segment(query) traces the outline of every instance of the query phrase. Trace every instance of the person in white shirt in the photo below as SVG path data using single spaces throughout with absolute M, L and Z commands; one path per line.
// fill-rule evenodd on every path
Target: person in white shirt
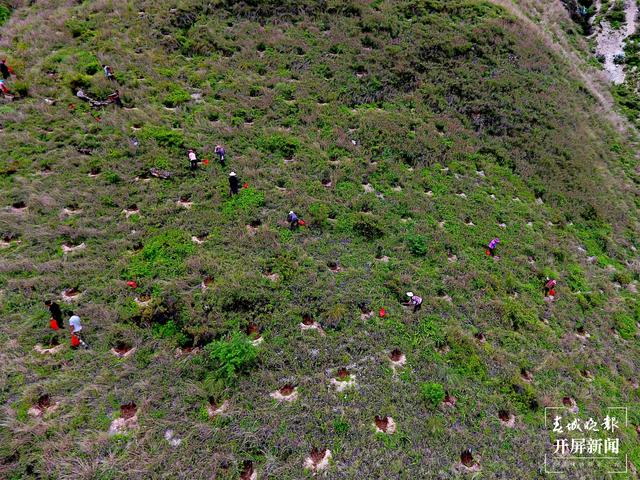
M 80 317 L 73 313 L 72 314 L 68 321 L 71 334 L 72 334 L 72 347 L 78 347 L 74 343 L 73 337 L 77 338 L 81 346 L 87 350 L 88 346 L 81 337 L 80 333 L 83 329 Z
M 198 165 L 198 160 L 196 154 L 193 149 L 189 149 L 188 153 L 188 157 L 190 162 L 190 168 L 193 172 L 197 169 Z

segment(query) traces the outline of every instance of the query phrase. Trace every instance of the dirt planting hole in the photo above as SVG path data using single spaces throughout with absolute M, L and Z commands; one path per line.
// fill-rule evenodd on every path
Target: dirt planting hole
M 67 298 L 73 298 L 79 295 L 81 293 L 80 292 L 77 288 L 73 287 L 74 288 L 69 288 L 64 290 L 63 292 L 63 296 Z
M 520 373 L 522 379 L 528 382 L 530 382 L 533 380 L 533 376 L 531 373 L 531 372 L 524 368 L 521 368 Z
M 579 326 L 576 330 L 576 332 L 577 336 L 583 338 L 583 339 L 587 338 L 591 337 L 590 336 L 585 329 L 584 326 Z
M 253 219 L 249 224 L 249 226 L 253 228 L 257 228 L 261 226 L 262 225 L 262 221 L 259 219 Z
M 133 418 L 136 415 L 137 411 L 137 406 L 133 401 L 126 404 L 121 405 L 120 408 L 120 417 L 126 420 Z
M 581 376 L 588 380 L 592 380 L 593 378 L 593 374 L 588 370 L 584 369 L 580 371 Z
M 327 449 L 323 449 L 321 450 L 317 448 L 313 447 L 315 448 L 312 448 L 309 455 L 315 467 L 321 464 L 327 455 L 328 451 Z
M 36 403 L 36 406 L 39 410 L 44 411 L 51 407 L 52 405 L 51 399 L 49 394 L 42 394 L 38 399 Z
M 443 401 L 443 405 L 447 407 L 455 407 L 457 401 L 456 397 L 453 396 L 448 393 L 450 392 L 446 392 L 445 397 Z
M 314 321 L 310 314 L 304 314 L 302 318 L 302 323 L 307 326 L 310 326 L 314 324 Z
M 578 409 L 576 401 L 572 397 L 566 396 L 562 398 L 562 402 L 563 406 L 573 413 L 577 413 L 579 409 Z
M 389 426 L 389 418 L 385 416 L 385 417 L 378 416 L 376 415 L 374 419 L 375 424 L 382 432 L 386 433 Z
M 461 463 L 466 467 L 470 468 L 474 466 L 475 463 L 474 460 L 472 453 L 470 449 L 467 449 L 462 452 L 460 456 Z
M 23 201 L 17 201 L 12 204 L 12 208 L 16 209 L 17 210 L 25 209 L 26 207 L 26 203 Z
M 481 332 L 477 332 L 479 333 L 474 334 L 475 339 L 481 343 L 485 343 L 486 342 L 486 338 L 484 334 Z
M 261 332 L 260 328 L 256 323 L 252 322 L 250 322 L 245 329 L 245 332 L 247 336 L 254 340 L 260 338 L 261 336 Z
M 346 380 L 349 378 L 350 374 L 349 370 L 346 368 L 342 367 L 338 369 L 337 374 L 337 379 L 340 380 Z
M 398 349 L 397 348 L 393 350 L 392 351 L 389 356 L 390 360 L 394 362 L 399 362 L 403 357 L 403 356 L 402 352 Z
M 116 342 L 113 348 L 113 349 L 116 353 L 120 355 L 124 355 L 129 352 L 132 348 L 131 345 L 121 341 L 117 341 L 119 342 Z
M 328 267 L 331 271 L 336 272 L 340 271 L 341 269 L 337 262 L 333 261 L 329 261 L 327 264 Z
M 279 391 L 282 396 L 288 396 L 292 395 L 295 390 L 294 386 L 290 384 L 287 384 L 282 387 L 281 387 Z
M 247 460 L 243 462 L 243 463 L 240 475 L 240 480 L 252 480 L 256 478 L 256 477 L 253 466 L 253 462 L 249 460 Z

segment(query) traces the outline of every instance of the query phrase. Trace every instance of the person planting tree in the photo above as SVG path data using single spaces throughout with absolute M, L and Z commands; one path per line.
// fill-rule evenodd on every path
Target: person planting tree
M 290 225 L 290 229 L 293 230 L 297 229 L 299 227 L 300 221 L 297 215 L 292 211 L 290 211 L 287 217 L 287 221 L 288 221 Z
M 10 95 L 10 91 L 8 87 L 6 86 L 5 81 L 6 80 L 0 79 L 0 92 L 4 95 Z
M 555 296 L 555 287 L 557 283 L 556 279 L 551 279 L 547 276 L 546 281 L 546 282 L 544 286 L 544 295 L 547 296 Z
M 63 328 L 63 324 L 62 313 L 60 307 L 57 303 L 47 299 L 44 303 L 48 308 L 51 316 L 50 321 L 50 325 L 53 330 L 57 330 Z
M 235 172 L 232 171 L 229 175 L 230 196 L 232 196 L 238 194 L 239 190 L 239 186 L 240 182 Z
M 494 256 L 495 256 L 495 251 L 497 247 L 497 246 L 500 242 L 500 239 L 496 237 L 489 242 L 488 246 L 487 255 Z
M 10 75 L 14 73 L 12 68 L 7 65 L 6 63 L 6 59 L 2 59 L 0 62 L 0 73 L 3 79 L 6 80 L 10 77 Z
M 413 307 L 413 313 L 414 313 L 418 312 L 421 308 L 421 307 L 423 300 L 422 298 L 416 295 L 412 292 L 407 292 L 406 294 L 409 298 L 409 302 L 405 303 L 404 305 L 408 306 Z
M 81 336 L 80 332 L 82 331 L 83 327 L 82 328 L 80 317 L 71 312 L 71 316 L 69 319 L 69 327 L 71 334 L 71 344 L 72 348 L 76 348 L 80 346 L 86 349 L 89 348 Z
M 106 78 L 111 81 L 115 81 L 116 80 L 111 66 L 102 64 L 102 67 L 104 71 Z
M 214 153 L 218 156 L 220 164 L 224 166 L 225 160 L 225 151 L 224 147 L 220 145 L 216 145 L 214 151 Z
M 193 149 L 189 149 L 188 152 L 188 157 L 190 164 L 190 169 L 193 173 L 198 167 L 198 163 L 199 161 L 195 152 Z

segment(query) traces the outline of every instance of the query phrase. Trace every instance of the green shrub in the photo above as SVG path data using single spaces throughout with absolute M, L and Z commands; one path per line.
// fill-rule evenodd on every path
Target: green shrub
M 11 10 L 7 6 L 3 5 L 0 5 L 0 26 L 2 26 L 9 18 L 11 14 Z
M 435 408 L 439 406 L 444 400 L 445 396 L 445 390 L 442 384 L 435 382 L 425 382 L 420 385 L 420 389 L 421 395 L 423 399 L 430 407 Z
M 183 333 L 173 320 L 169 320 L 166 324 L 153 324 L 152 329 L 153 334 L 158 338 L 171 339 L 178 345 L 181 347 L 187 346 L 190 340 L 188 336 Z
M 631 315 L 624 313 L 619 313 L 614 316 L 615 322 L 615 329 L 619 332 L 620 336 L 626 340 L 631 340 L 635 337 L 636 333 L 636 324 L 634 320 Z
M 66 78 L 66 82 L 74 93 L 80 89 L 88 89 L 91 85 L 91 77 L 85 74 L 81 73 L 76 73 Z
M 162 101 L 163 105 L 170 108 L 174 107 L 182 103 L 184 103 L 190 100 L 190 94 L 185 90 L 179 86 L 174 84 L 172 84 L 167 87 L 168 92 Z
M 104 177 L 107 183 L 112 184 L 117 184 L 121 182 L 121 177 L 115 172 L 111 171 L 107 171 L 106 173 L 105 171 Z
M 248 372 L 251 367 L 255 365 L 257 358 L 257 349 L 252 345 L 247 336 L 241 333 L 235 333 L 231 339 L 215 341 L 206 345 L 204 349 L 211 367 L 214 369 L 212 373 L 214 378 L 224 381 L 228 385 L 233 385 L 236 381 L 238 376 Z
M 536 312 L 517 301 L 509 298 L 504 301 L 504 308 L 502 318 L 503 322 L 511 326 L 515 331 L 529 325 L 533 325 L 537 319 Z
M 80 51 L 75 54 L 77 65 L 77 70 L 84 73 L 88 75 L 93 75 L 101 69 L 101 65 L 96 56 L 89 52 L 84 51 Z
M 292 158 L 298 150 L 300 143 L 298 139 L 280 134 L 272 134 L 272 135 L 260 137 L 257 141 L 257 145 L 258 149 L 265 153 L 272 154 L 285 158 Z
M 347 433 L 350 429 L 350 425 L 346 420 L 342 419 L 336 419 L 333 423 L 333 427 L 336 434 L 341 435 Z
M 192 255 L 195 249 L 188 234 L 180 230 L 168 230 L 149 239 L 145 244 L 141 251 L 134 256 L 125 272 L 126 279 L 136 279 L 153 277 L 175 277 L 184 274 L 186 270 L 185 259 Z
M 161 146 L 179 149 L 184 147 L 184 138 L 181 132 L 160 126 L 149 125 L 145 125 L 142 130 L 140 136 L 143 139 L 154 139 Z
M 362 213 L 355 214 L 355 216 L 352 229 L 355 233 L 368 240 L 380 239 L 384 235 L 384 231 L 378 220 L 373 216 Z
M 264 194 L 250 187 L 241 189 L 238 195 L 233 196 L 232 198 L 225 202 L 222 208 L 222 213 L 228 217 L 232 217 L 240 212 L 244 214 L 250 214 L 256 209 L 264 205 Z
M 309 206 L 309 212 L 311 224 L 317 226 L 322 227 L 327 225 L 327 223 L 329 212 L 329 207 L 324 203 L 316 202 Z
M 588 288 L 584 274 L 581 268 L 578 264 L 572 264 L 567 267 L 568 274 L 567 281 L 568 286 L 570 287 L 572 291 L 578 291 L 585 292 Z
M 65 27 L 69 30 L 74 38 L 80 38 L 83 40 L 87 40 L 95 36 L 95 31 L 96 25 L 94 21 L 89 21 L 72 18 L 73 19 L 68 19 L 65 23 Z
M 13 90 L 22 97 L 27 97 L 29 93 L 29 85 L 24 81 L 15 81 L 13 85 Z
M 428 252 L 428 244 L 426 238 L 420 235 L 410 235 L 406 240 L 409 250 L 413 255 L 421 257 L 426 255 Z

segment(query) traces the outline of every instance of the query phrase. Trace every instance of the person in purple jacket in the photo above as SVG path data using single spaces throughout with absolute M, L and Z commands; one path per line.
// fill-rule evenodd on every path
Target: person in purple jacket
M 405 305 L 414 307 L 413 308 L 413 313 L 415 313 L 420 310 L 423 300 L 422 298 L 412 292 L 407 292 L 406 294 L 409 298 L 409 302 L 405 304 Z
M 214 152 L 219 158 L 219 162 L 223 165 L 224 165 L 225 159 L 225 148 L 220 145 L 216 145 L 214 151 Z
M 299 224 L 299 217 L 292 211 L 290 211 L 287 217 L 287 221 L 289 222 L 291 231 L 292 230 L 296 230 L 298 228 Z
M 497 246 L 500 242 L 500 239 L 496 237 L 489 242 L 487 251 L 490 256 L 495 256 L 495 251 L 497 247 Z

